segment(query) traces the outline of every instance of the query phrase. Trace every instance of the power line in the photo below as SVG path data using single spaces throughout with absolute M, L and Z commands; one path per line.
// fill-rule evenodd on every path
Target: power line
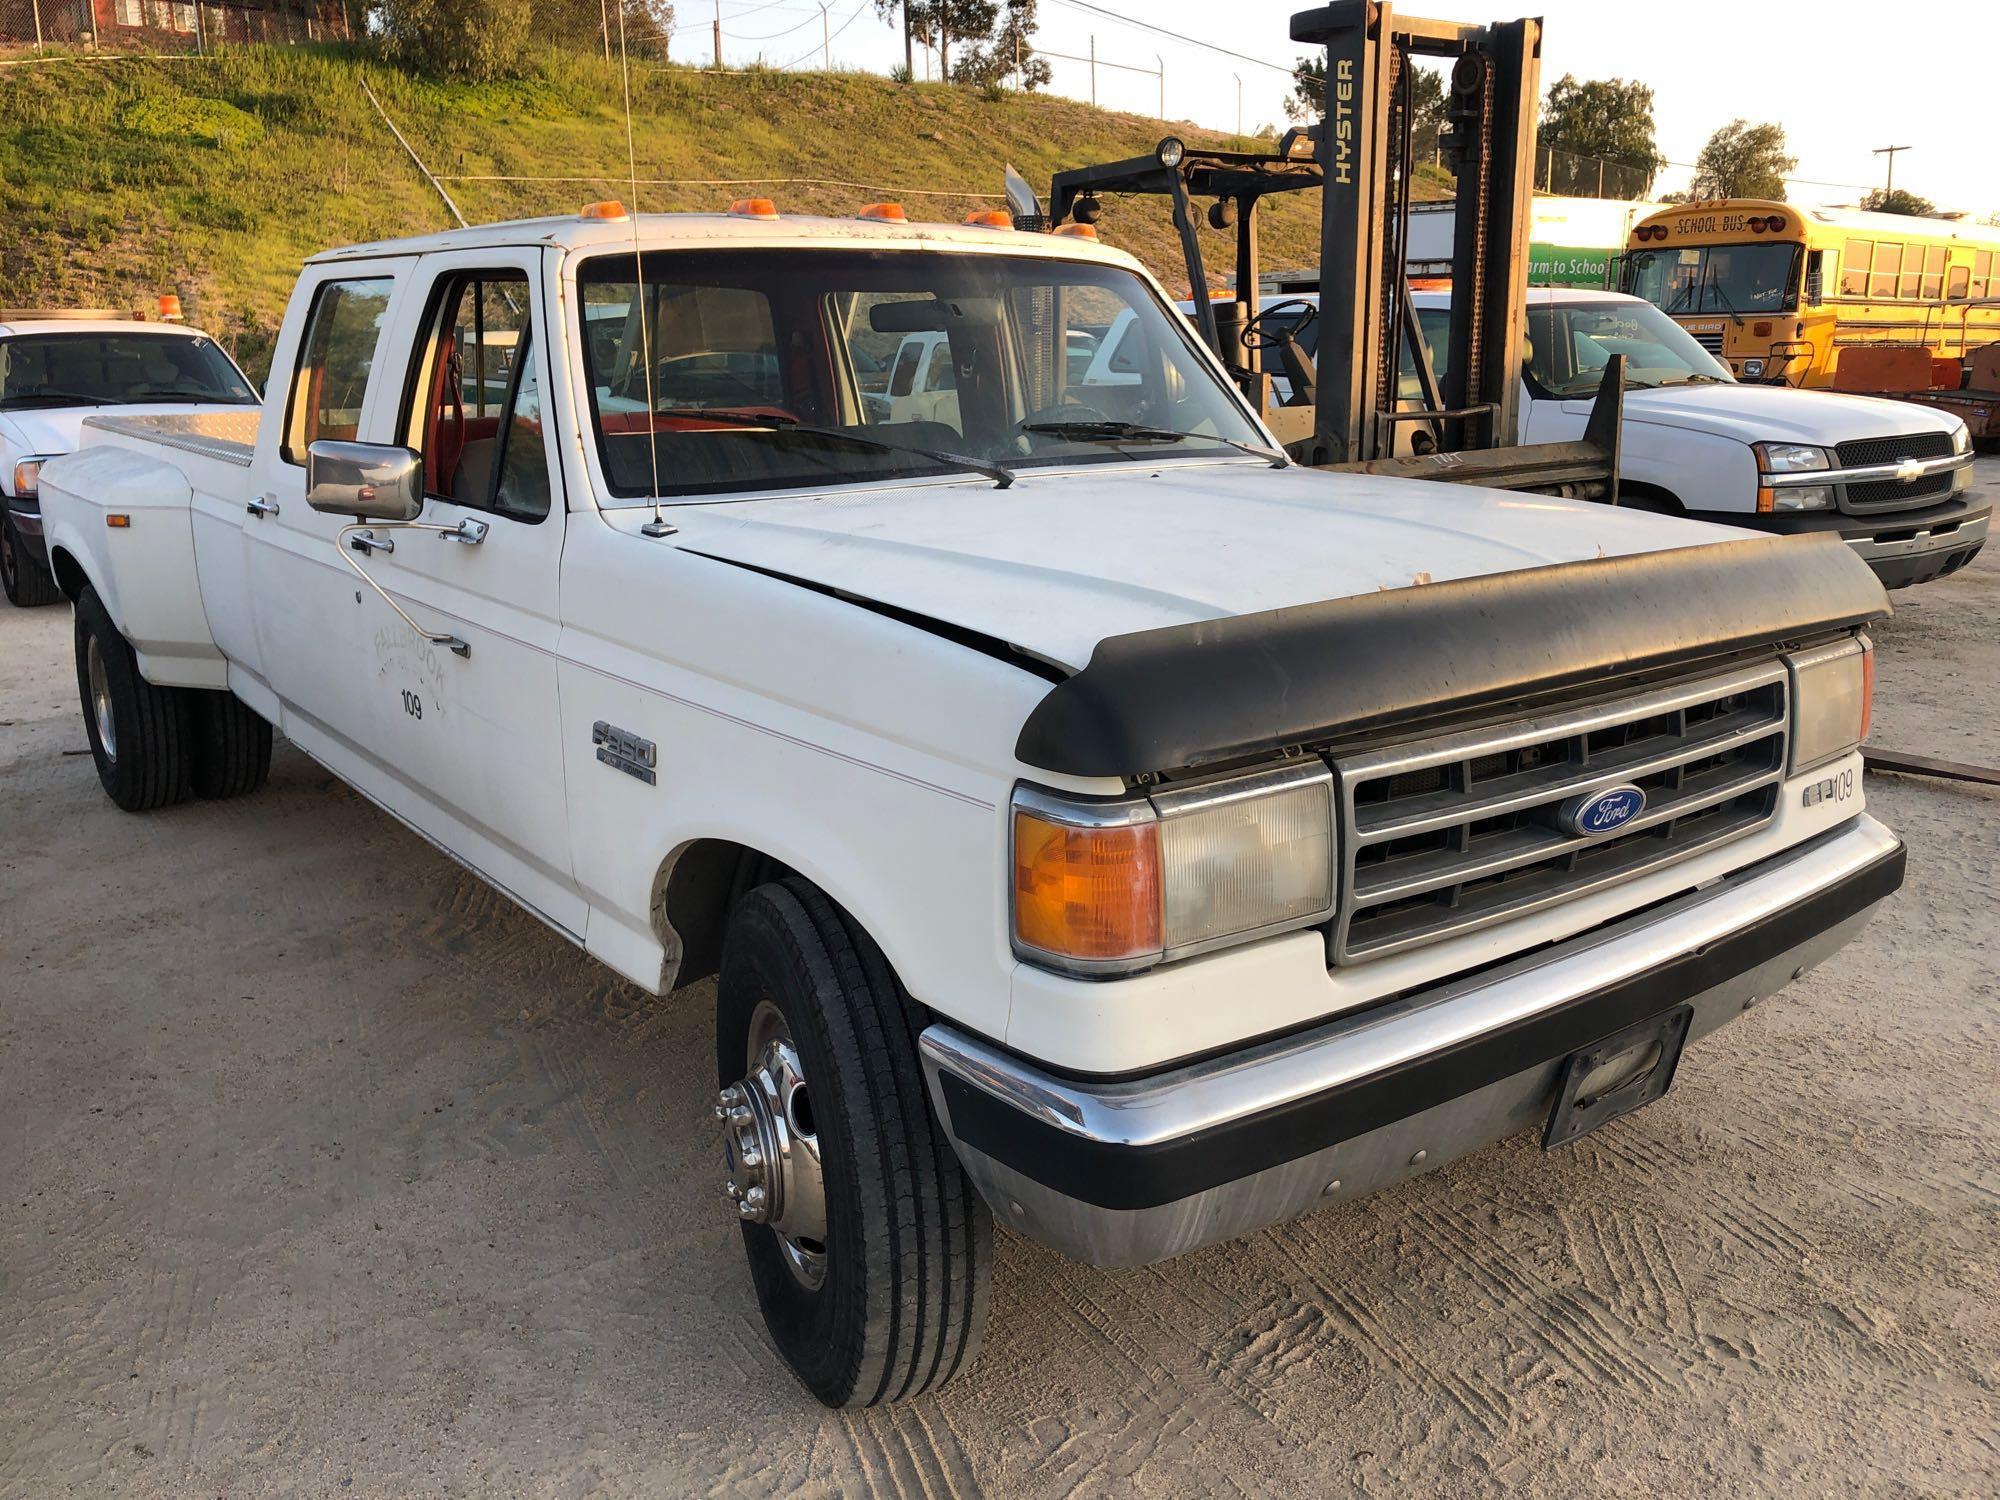
M 1299 67 L 1282 65 L 1174 30 L 1128 16 L 1085 0 L 1051 0 L 1056 4 L 1101 16 L 1124 25 L 1166 37 L 1180 43 L 1224 55 L 1281 73 L 1289 77 L 1297 77 L 1300 73 Z
M 829 54 L 828 61 L 830 71 L 830 41 L 840 35 L 865 11 L 871 7 L 872 0 L 861 0 L 842 24 L 824 39 L 822 48 L 812 48 L 780 67 L 777 71 L 788 71 L 812 56 L 814 52 L 825 50 Z

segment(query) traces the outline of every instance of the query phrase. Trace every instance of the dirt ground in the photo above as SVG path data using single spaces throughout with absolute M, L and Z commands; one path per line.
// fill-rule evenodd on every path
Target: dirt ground
M 707 987 L 658 1003 L 621 983 L 284 746 L 260 796 L 131 818 L 103 799 L 83 746 L 66 610 L 4 611 L 0 637 L 0 1495 L 1071 1495 L 1976 1495 L 2000 1490 L 2000 988 L 1993 969 L 2000 793 L 1871 775 L 1870 807 L 1910 840 L 1910 883 L 1862 939 L 1817 973 L 1691 1052 L 1670 1097 L 1554 1155 L 1521 1138 L 1362 1202 L 1148 1271 L 1101 1273 L 1003 1235 L 991 1332 L 977 1368 L 940 1396 L 871 1414 L 828 1414 L 795 1386 L 766 1343 L 715 1172 Z M 2000 763 L 2000 545 L 1964 575 L 1901 596 L 1882 630 L 1876 744 Z M 2000 459 L 1984 460 L 1982 486 L 2000 499 Z

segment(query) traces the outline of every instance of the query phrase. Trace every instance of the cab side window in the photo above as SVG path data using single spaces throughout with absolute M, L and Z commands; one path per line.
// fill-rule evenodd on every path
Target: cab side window
M 442 278 L 433 293 L 425 325 L 426 335 L 414 359 L 407 405 L 406 440 L 423 455 L 426 494 L 458 504 L 534 523 L 549 514 L 550 490 L 543 433 L 541 386 L 532 344 L 531 289 L 527 274 L 517 269 L 453 273 Z
M 281 452 L 286 461 L 303 465 L 309 445 L 319 439 L 352 441 L 357 437 L 362 409 L 394 283 L 390 277 L 327 281 L 316 290 L 293 379 Z

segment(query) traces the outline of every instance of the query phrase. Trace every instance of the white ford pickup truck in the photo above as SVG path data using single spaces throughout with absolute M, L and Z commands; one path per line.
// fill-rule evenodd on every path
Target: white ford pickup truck
M 831 1405 L 898 1399 L 947 1380 L 973 1353 L 986 1312 L 994 1219 L 1097 1265 L 1137 1266 L 1366 1193 L 1533 1126 L 1554 1147 L 1665 1092 L 1687 1041 L 1722 1026 L 1840 948 L 1902 880 L 1902 842 L 1863 811 L 1861 767 L 1882 588 L 1835 537 L 1759 538 L 1666 515 L 1293 468 L 1138 263 L 1080 238 L 996 228 L 777 216 L 754 202 L 728 214 L 626 217 L 620 207 L 328 252 L 306 265 L 281 332 L 263 411 L 97 419 L 40 477 L 51 568 L 75 608 L 79 688 L 99 777 L 123 808 L 250 791 L 267 770 L 272 728 L 636 984 L 659 994 L 716 975 L 718 1174 L 772 1337 L 804 1383 Z M 896 420 L 857 380 L 918 332 L 943 334 L 956 366 L 954 419 Z M 1073 388 L 1070 330 L 1130 314 L 1133 381 Z

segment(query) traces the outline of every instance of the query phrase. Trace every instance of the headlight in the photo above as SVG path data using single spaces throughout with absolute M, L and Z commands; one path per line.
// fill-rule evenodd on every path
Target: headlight
M 1013 804 L 1012 861 L 1013 944 L 1017 954 L 1030 961 L 1083 973 L 1122 973 L 1233 941 L 1312 923 L 1332 911 L 1335 858 L 1331 775 L 1315 762 L 1188 788 L 1163 789 L 1149 796 L 1097 804 L 1026 786 L 1017 789 Z
M 1954 455 L 1964 455 L 1972 452 L 1972 440 L 1968 425 L 1961 421 L 1952 433 L 1952 451 Z
M 40 471 L 47 460 L 43 458 L 29 458 L 16 463 L 13 472 L 13 494 L 15 498 L 31 499 L 37 496 Z
M 1833 487 L 1822 485 L 1799 486 L 1776 487 L 1767 491 L 1772 497 L 1771 510 L 1778 512 L 1823 510 L 1835 508 Z
M 1765 473 L 1786 473 L 1827 469 L 1831 467 L 1827 452 L 1824 448 L 1795 443 L 1753 443 L 1752 447 L 1757 456 L 1759 470 Z
M 1866 738 L 1870 725 L 1874 679 L 1873 647 L 1865 635 L 1787 657 L 1793 701 L 1792 773 L 1801 772 L 1853 750 Z

